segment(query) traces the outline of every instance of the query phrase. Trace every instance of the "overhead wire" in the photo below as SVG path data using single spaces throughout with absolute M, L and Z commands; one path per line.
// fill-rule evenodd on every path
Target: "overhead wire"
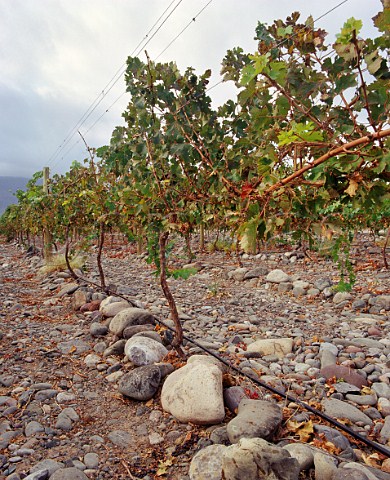
M 189 26 L 193 24 L 194 22 L 213 1 L 214 0 L 209 0 L 196 14 L 191 20 L 174 38 L 164 49 L 159 55 L 160 56 L 187 30 Z M 147 42 L 141 46 L 135 56 L 138 56 L 154 37 L 183 0 L 180 0 L 170 13 L 163 21 L 156 30 L 150 38 L 148 38 Z M 88 129 L 84 134 L 92 130 L 92 129 L 111 109 L 120 99 L 126 92 L 126 89 L 114 102 L 110 104 Z M 68 154 L 76 145 L 80 143 L 80 139 L 77 139 L 59 160 L 63 160 L 64 156 Z M 111 88 L 118 82 L 121 77 L 119 76 L 115 81 Z M 103 97 L 96 106 L 95 108 L 100 104 L 103 99 Z M 218 84 L 223 82 L 221 81 L 209 89 L 213 88 Z M 84 123 L 90 115 L 84 119 Z M 136 50 L 135 49 L 131 55 L 133 55 Z M 73 135 L 77 132 L 77 128 Z M 120 74 L 122 75 L 125 70 Z M 108 89 L 107 93 L 110 91 Z M 93 112 L 91 110 L 91 115 Z
M 124 62 L 111 78 L 99 94 L 84 113 L 79 120 L 69 132 L 61 144 L 49 159 L 48 163 L 52 162 L 70 142 L 79 129 L 93 113 L 100 104 L 113 88 L 122 77 L 126 69 L 126 62 Z M 154 37 L 182 2 L 184 0 L 172 0 L 142 39 L 134 49 L 130 55 L 139 54 Z M 151 37 L 151 33 L 170 8 L 176 1 L 177 3 L 160 24 Z

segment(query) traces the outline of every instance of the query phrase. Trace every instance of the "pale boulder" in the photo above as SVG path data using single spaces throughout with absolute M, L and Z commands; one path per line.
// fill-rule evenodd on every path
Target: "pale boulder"
M 130 307 L 130 306 L 129 302 L 125 301 L 119 301 L 117 302 L 109 303 L 100 307 L 99 309 L 102 314 L 106 317 L 113 317 L 123 310 Z
M 283 271 L 279 269 L 275 269 L 268 273 L 266 277 L 266 281 L 272 283 L 278 283 L 278 284 L 291 281 L 290 280 L 290 276 L 286 273 Z
M 288 451 L 259 438 L 243 438 L 236 444 L 228 447 L 223 451 L 222 460 L 222 478 L 226 480 L 257 480 L 261 479 L 266 480 L 298 480 L 300 471 L 299 463 L 296 459 L 291 457 Z
M 159 342 L 151 338 L 140 336 L 132 336 L 125 344 L 124 352 L 127 357 L 133 364 L 138 366 L 149 365 L 160 362 L 167 354 L 168 350 Z
M 206 360 L 195 359 L 190 363 L 172 373 L 166 380 L 163 386 L 161 394 L 161 401 L 163 409 L 175 417 L 182 422 L 189 422 L 201 425 L 208 424 L 219 424 L 224 418 L 225 414 L 223 398 L 222 377 L 222 371 L 220 367 Z
M 281 358 L 292 352 L 293 344 L 293 338 L 278 338 L 276 339 L 259 339 L 248 345 L 247 350 L 249 352 L 257 352 L 263 355 L 276 355 Z
M 191 462 L 189 472 L 190 480 L 222 480 L 222 456 L 227 447 L 220 444 L 216 444 L 214 445 L 210 445 L 196 453 Z

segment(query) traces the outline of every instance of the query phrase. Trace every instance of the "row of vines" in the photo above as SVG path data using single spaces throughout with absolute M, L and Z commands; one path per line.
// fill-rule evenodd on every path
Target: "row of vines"
M 69 245 L 76 238 L 98 238 L 98 253 L 103 251 L 105 232 L 111 229 L 122 232 L 132 239 L 148 238 L 155 262 L 161 273 L 161 282 L 166 288 L 166 247 L 171 233 L 182 235 L 189 245 L 190 234 L 204 229 L 227 230 L 237 239 L 239 249 L 254 254 L 259 239 L 267 239 L 283 232 L 291 234 L 295 239 L 313 242 L 321 235 L 333 236 L 339 246 L 348 243 L 353 232 L 362 228 L 383 229 L 390 225 L 390 116 L 390 78 L 388 51 L 390 44 L 390 8 L 384 0 L 384 9 L 373 19 L 379 34 L 373 39 L 360 37 L 361 22 L 352 18 L 345 23 L 333 46 L 326 44 L 326 32 L 315 27 L 311 17 L 301 24 L 298 12 L 269 26 L 259 23 L 256 32 L 258 50 L 251 55 L 238 48 L 228 51 L 222 63 L 223 80 L 235 83 L 238 97 L 215 109 L 207 92 L 210 70 L 198 76 L 191 67 L 182 74 L 174 63 L 156 63 L 150 59 L 128 58 L 125 79 L 130 98 L 127 108 L 123 115 L 126 125 L 115 128 L 109 145 L 94 149 L 88 148 L 88 157 L 83 164 L 74 162 L 66 174 L 53 176 L 47 195 L 36 182 L 40 174 L 35 175 L 24 192 L 17 192 L 18 204 L 10 206 L 0 220 L 2 232 L 10 238 L 21 235 L 36 236 L 49 230 L 54 241 Z

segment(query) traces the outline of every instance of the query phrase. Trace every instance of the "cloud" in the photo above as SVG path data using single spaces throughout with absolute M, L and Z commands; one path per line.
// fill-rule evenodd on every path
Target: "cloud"
M 86 155 L 85 149 L 76 132 L 59 156 L 49 163 L 53 154 L 93 101 L 101 96 L 102 90 L 167 6 L 168 2 L 149 0 L 145 2 L 125 0 L 0 0 L 2 27 L 0 31 L 0 68 L 2 73 L 0 81 L 0 175 L 30 175 L 48 163 L 54 170 L 65 171 L 74 159 L 82 160 Z M 270 24 L 277 18 L 285 18 L 294 9 L 302 12 L 302 21 L 310 14 L 317 18 L 333 5 L 328 4 L 296 0 L 292 8 L 290 0 L 241 0 L 214 0 L 187 30 L 161 57 L 158 61 L 176 61 L 181 70 L 192 65 L 199 72 L 212 67 L 213 73 L 211 84 L 218 82 L 221 61 L 227 50 L 239 45 L 246 51 L 255 51 L 254 32 L 258 20 Z M 108 143 L 113 126 L 122 123 L 121 114 L 126 105 L 126 96 L 110 108 L 111 104 L 126 90 L 122 77 L 81 128 L 90 146 L 98 146 Z M 364 35 L 374 35 L 371 18 L 381 7 L 380 0 L 351 0 L 316 23 L 330 32 L 332 38 L 349 16 L 365 19 Z M 184 0 L 146 48 L 153 60 L 191 20 L 207 2 L 203 1 L 189 2 Z M 210 93 L 220 103 L 231 90 L 221 85 Z M 108 113 L 87 133 L 90 127 L 108 108 Z

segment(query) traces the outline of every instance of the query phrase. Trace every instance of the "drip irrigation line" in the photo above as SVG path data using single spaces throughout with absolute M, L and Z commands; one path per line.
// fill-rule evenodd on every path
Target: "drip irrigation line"
M 319 410 L 313 407 L 307 403 L 284 392 L 243 371 L 231 363 L 226 359 L 215 353 L 214 351 L 203 346 L 197 341 L 189 337 L 183 333 L 183 339 L 199 348 L 204 352 L 213 357 L 235 372 L 247 378 L 255 384 L 289 401 L 294 403 L 324 420 L 334 426 L 348 434 L 355 439 L 361 442 L 385 456 L 390 458 L 390 450 L 384 446 L 377 443 L 361 435 L 339 421 Z M 84 282 L 95 286 L 106 293 L 114 295 L 127 301 L 135 307 L 136 303 L 125 295 L 116 292 L 107 288 L 103 289 L 99 284 L 83 277 L 78 277 L 78 279 Z M 153 315 L 157 322 L 175 334 L 176 330 L 162 320 Z
M 257 385 L 268 390 L 277 395 L 298 405 L 347 433 L 357 440 L 362 442 L 379 452 L 388 457 L 390 457 L 390 450 L 383 446 L 371 440 L 366 438 L 361 435 L 337 420 L 318 410 L 305 402 L 286 393 L 244 372 L 224 358 L 220 356 L 210 349 L 203 346 L 195 340 L 183 334 L 183 339 L 193 344 L 208 354 L 212 356 L 231 369 L 249 379 Z M 160 324 L 171 331 L 175 332 L 175 330 L 160 319 L 156 319 Z

